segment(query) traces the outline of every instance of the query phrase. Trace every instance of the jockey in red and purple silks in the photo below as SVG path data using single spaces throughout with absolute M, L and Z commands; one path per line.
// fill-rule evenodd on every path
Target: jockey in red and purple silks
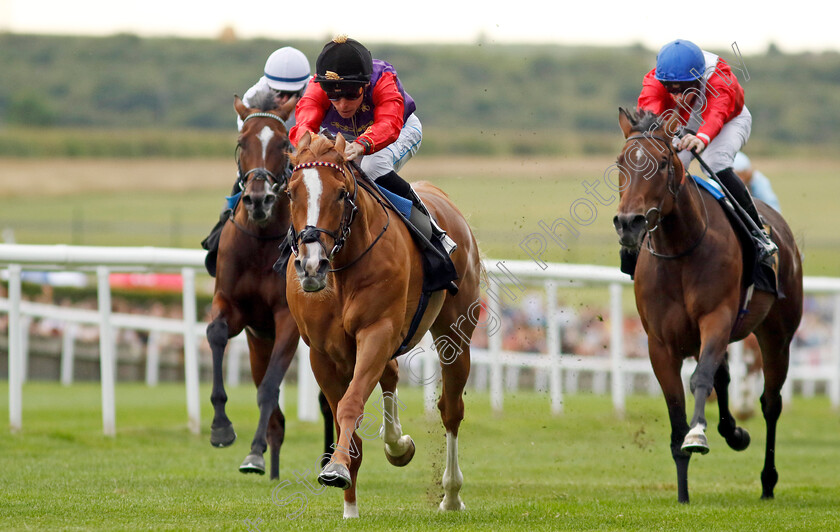
M 297 124 L 290 130 L 290 139 L 295 146 L 306 132 L 318 133 L 322 127 L 335 135 L 342 134 L 348 140 L 344 154 L 347 161 L 357 160 L 365 174 L 383 188 L 410 201 L 413 207 L 422 214 L 423 226 L 431 225 L 430 241 L 443 247 L 446 262 L 457 246 L 437 224 L 411 186 L 396 173 L 418 150 L 422 140 L 422 126 L 416 115 L 416 104 L 403 87 L 393 66 L 385 61 L 373 59 L 369 50 L 356 40 L 340 35 L 325 45 L 316 62 L 316 73 L 295 109 Z M 413 211 L 405 217 L 411 220 L 417 219 Z M 417 230 L 424 234 L 429 233 L 419 226 Z

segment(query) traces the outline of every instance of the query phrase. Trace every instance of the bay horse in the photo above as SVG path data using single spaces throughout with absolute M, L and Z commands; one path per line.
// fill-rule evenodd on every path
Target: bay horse
M 214 416 L 211 426 L 211 445 L 218 447 L 231 446 L 237 436 L 225 411 L 226 395 L 223 382 L 222 363 L 228 340 L 245 330 L 249 347 L 252 377 L 258 389 L 257 398 L 260 416 L 249 454 L 240 467 L 242 473 L 265 473 L 264 451 L 270 445 L 270 479 L 279 478 L 279 452 L 285 436 L 285 418 L 278 405 L 279 386 L 292 360 L 299 342 L 299 333 L 287 306 L 285 282 L 274 273 L 272 266 L 279 256 L 278 243 L 285 239 L 290 221 L 288 199 L 284 193 L 290 145 L 284 121 L 290 115 L 294 101 L 280 109 L 275 108 L 273 95 L 267 94 L 264 103 L 248 108 L 237 95 L 233 108 L 244 122 L 237 143 L 237 164 L 241 181 L 241 197 L 221 232 L 214 292 L 207 335 L 213 358 L 213 385 L 211 394 Z M 325 417 L 325 452 L 329 452 L 333 437 L 333 425 L 328 406 L 322 395 L 321 410 Z
M 739 308 L 744 301 L 742 247 L 721 205 L 689 177 L 671 144 L 679 126 L 677 113 L 666 119 L 649 112 L 633 113 L 619 108 L 619 120 L 626 142 L 616 162 L 621 172 L 620 199 L 614 223 L 622 248 L 638 253 L 634 284 L 636 305 L 648 338 L 650 362 L 665 396 L 671 428 L 671 451 L 677 472 L 679 502 L 689 503 L 687 472 L 691 453 L 707 453 L 705 405 L 713 387 L 717 395 L 720 414 L 718 431 L 732 449 L 743 450 L 750 444 L 749 434 L 736 423 L 729 410 L 727 389 L 730 379 L 726 355 L 727 345 L 755 332 L 763 357 L 764 389 L 760 401 L 767 429 L 764 467 L 761 473 L 762 499 L 772 498 L 778 475 L 775 465 L 776 428 L 782 408 L 781 390 L 787 376 L 790 344 L 802 316 L 802 271 L 800 254 L 788 225 L 776 211 L 757 201 L 759 212 L 772 229 L 772 237 L 778 246 L 777 285 L 780 296 L 766 291 L 754 291 L 746 312 L 739 320 Z M 695 405 L 690 424 L 686 422 L 685 397 L 680 372 L 684 358 L 697 358 L 697 366 L 689 382 Z
M 433 292 L 415 330 L 411 325 L 420 301 L 423 282 L 421 255 L 405 225 L 399 222 L 370 182 L 358 177 L 344 159 L 345 138 L 338 134 L 336 141 L 304 134 L 297 147 L 296 165 L 287 187 L 291 202 L 292 227 L 289 234 L 295 256 L 286 263 L 286 290 L 290 308 L 304 340 L 310 347 L 311 366 L 334 414 L 338 440 L 332 459 L 317 476 L 321 484 L 344 489 L 344 518 L 358 517 L 356 488 L 362 457 L 362 440 L 357 433 L 366 401 L 379 381 L 385 399 L 394 398 L 398 377 L 396 355 L 412 348 L 429 329 L 435 339 L 442 367 L 443 386 L 438 406 L 446 434 L 446 466 L 442 481 L 444 492 L 440 510 L 460 510 L 464 508 L 459 492 L 464 480 L 458 462 L 458 430 L 464 415 L 463 392 L 470 369 L 470 339 L 475 327 L 481 268 L 478 246 L 466 220 L 443 191 L 426 182 L 412 185 L 434 216 L 459 246 L 451 257 L 460 275 L 457 294 L 441 291 Z M 385 416 L 383 435 L 386 456 L 393 465 L 406 465 L 416 450 L 411 436 L 403 435 L 396 408 L 386 403 L 391 415 Z

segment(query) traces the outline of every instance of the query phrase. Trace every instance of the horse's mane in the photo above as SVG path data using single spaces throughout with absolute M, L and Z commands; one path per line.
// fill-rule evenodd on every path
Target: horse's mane
M 258 109 L 259 111 L 264 112 L 270 111 L 278 108 L 273 92 L 270 90 L 265 90 L 256 93 L 250 100 L 250 106 Z
M 643 133 L 650 131 L 654 131 L 662 127 L 661 117 L 649 110 L 637 109 L 631 113 L 627 111 L 627 116 L 631 124 L 631 131 Z
M 291 158 L 294 165 L 304 162 L 309 162 L 317 160 L 322 160 L 342 164 L 345 162 L 342 154 L 335 151 L 335 142 L 322 135 L 317 135 L 313 134 L 309 146 L 301 150 Z

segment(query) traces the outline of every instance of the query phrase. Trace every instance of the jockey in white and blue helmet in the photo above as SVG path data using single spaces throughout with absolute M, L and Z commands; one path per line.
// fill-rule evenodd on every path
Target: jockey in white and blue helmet
M 260 100 L 265 93 L 269 91 L 274 94 L 276 103 L 278 107 L 292 98 L 300 98 L 303 94 L 311 77 L 311 69 L 309 61 L 303 53 L 295 48 L 287 46 L 275 50 L 266 61 L 263 74 L 253 86 L 246 91 L 242 99 L 243 103 L 250 107 L 255 107 L 255 103 Z M 286 122 L 288 130 L 295 124 L 294 112 Z M 238 130 L 242 128 L 242 119 L 237 116 Z

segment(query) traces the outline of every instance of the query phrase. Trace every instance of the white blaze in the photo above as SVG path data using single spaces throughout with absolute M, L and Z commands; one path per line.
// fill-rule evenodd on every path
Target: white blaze
M 303 178 L 307 193 L 307 218 L 306 225 L 317 227 L 319 216 L 320 199 L 322 194 L 323 187 L 321 179 L 317 169 L 313 168 L 308 168 L 303 170 Z
M 262 153 L 263 161 L 267 160 L 266 159 L 266 155 L 268 146 L 271 139 L 273 138 L 274 134 L 273 130 L 269 126 L 265 126 L 261 131 L 258 136 L 262 144 Z

